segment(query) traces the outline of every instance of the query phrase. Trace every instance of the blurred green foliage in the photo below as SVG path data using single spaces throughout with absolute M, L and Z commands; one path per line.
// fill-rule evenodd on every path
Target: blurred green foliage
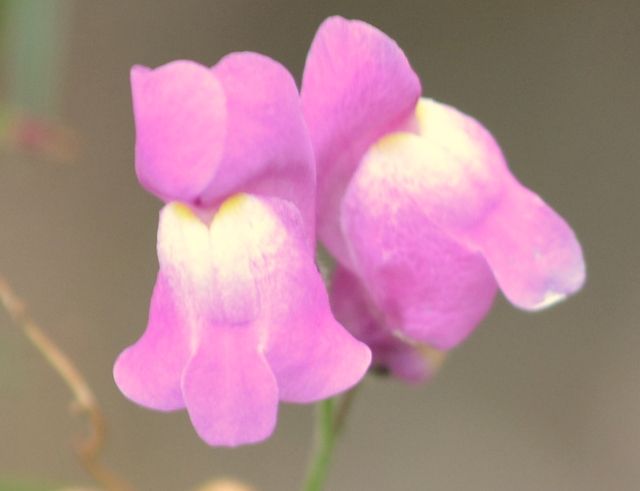
M 64 69 L 64 56 L 67 50 L 71 4 L 69 0 L 0 0 L 0 28 L 2 33 L 3 55 L 3 75 L 6 93 L 3 98 L 31 113 L 52 116 L 56 114 L 61 96 L 61 82 Z

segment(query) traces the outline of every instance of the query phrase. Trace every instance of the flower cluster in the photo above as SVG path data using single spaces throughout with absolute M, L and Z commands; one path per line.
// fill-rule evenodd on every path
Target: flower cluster
M 581 250 L 568 225 L 536 195 L 521 186 L 510 173 L 496 141 L 478 122 L 450 107 L 420 97 L 420 83 L 401 50 L 384 34 L 365 23 L 332 17 L 320 27 L 308 56 L 300 96 L 291 75 L 275 61 L 254 53 L 231 53 L 211 69 L 188 61 L 177 61 L 156 69 L 133 67 L 131 75 L 136 132 L 136 171 L 142 186 L 166 203 L 160 214 L 157 248 L 160 267 L 151 302 L 148 327 L 140 340 L 121 354 L 114 367 L 115 382 L 128 398 L 146 407 L 166 411 L 186 408 L 199 435 L 210 445 L 237 445 L 263 440 L 273 431 L 279 401 L 307 403 L 329 397 L 357 384 L 372 363 L 408 381 L 423 380 L 429 373 L 421 345 L 447 350 L 461 342 L 488 312 L 498 287 L 518 307 L 534 310 L 550 304 L 577 290 L 585 279 Z M 338 261 L 329 296 L 315 264 L 316 223 L 318 237 Z

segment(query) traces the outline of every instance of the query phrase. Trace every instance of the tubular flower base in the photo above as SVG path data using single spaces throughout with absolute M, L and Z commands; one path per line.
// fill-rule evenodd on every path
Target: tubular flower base
M 136 66 L 131 73 L 137 134 L 136 167 L 141 184 L 167 202 L 160 214 L 158 237 L 159 272 L 151 303 L 148 327 L 141 339 L 118 357 L 113 373 L 120 390 L 134 402 L 153 409 L 168 411 L 186 408 L 199 435 L 209 444 L 234 446 L 264 440 L 274 431 L 278 401 L 308 403 L 329 397 L 356 384 L 365 373 L 372 358 L 369 349 L 340 326 L 332 316 L 324 284 L 314 262 L 314 200 L 315 176 L 312 154 L 298 106 L 297 91 L 291 76 L 278 64 L 254 53 L 230 54 L 211 70 L 191 62 L 177 62 L 152 70 Z
M 337 318 L 372 348 L 374 357 L 399 377 L 411 381 L 427 377 L 430 371 L 417 357 L 412 343 L 424 343 L 441 350 L 450 350 L 465 339 L 489 311 L 498 287 L 519 309 L 536 310 L 553 304 L 580 289 L 586 274 L 581 249 L 571 229 L 550 207 L 513 177 L 496 141 L 479 122 L 453 108 L 421 97 L 420 83 L 396 42 L 366 23 L 334 17 L 324 22 L 313 41 L 303 76 L 301 104 L 316 156 L 318 179 L 318 237 L 341 264 L 331 294 Z
M 416 383 L 426 380 L 437 372 L 444 357 L 434 350 L 405 338 L 401 339 L 388 330 L 384 328 L 384 315 L 377 307 L 357 277 L 338 264 L 332 277 L 331 296 L 331 308 L 338 321 L 343 325 L 348 326 L 351 332 L 370 347 L 373 355 L 372 368 L 381 373 L 389 372 L 407 382 Z

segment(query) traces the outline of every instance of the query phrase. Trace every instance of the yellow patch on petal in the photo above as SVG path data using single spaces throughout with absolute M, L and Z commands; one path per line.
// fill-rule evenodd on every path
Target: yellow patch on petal
M 257 237 L 253 237 L 251 232 L 253 219 L 251 215 L 251 210 L 254 199 L 246 194 L 236 194 L 223 203 L 214 217 L 209 229 L 210 247 L 212 266 L 216 272 L 218 288 L 217 294 L 222 302 L 222 310 L 225 322 L 234 323 L 242 323 L 256 316 L 259 309 L 259 299 L 255 281 L 252 263 L 257 252 L 256 241 Z
M 229 198 L 222 203 L 216 216 L 224 215 L 228 213 L 239 212 L 242 205 L 247 202 L 248 196 L 243 193 L 238 193 Z
M 499 148 L 488 131 L 472 118 L 458 111 L 454 108 L 430 99 L 420 98 L 416 108 L 416 116 L 418 120 L 420 129 L 420 136 L 431 145 L 437 146 L 449 155 L 453 167 L 470 182 L 485 187 L 487 194 L 494 187 L 499 185 L 494 181 L 497 176 L 502 177 L 507 170 L 505 161 Z
M 358 174 L 359 184 L 365 192 L 375 198 L 371 206 L 399 208 L 403 202 L 421 203 L 427 215 L 437 223 L 455 225 L 462 228 L 476 225 L 502 195 L 503 181 L 501 172 L 494 172 L 502 163 L 492 161 L 501 158 L 501 154 L 490 152 L 485 134 L 481 134 L 479 129 L 452 109 L 432 101 L 420 100 L 416 109 L 416 115 L 420 124 L 421 135 L 402 132 L 389 134 L 378 140 L 363 157 Z
M 233 263 L 241 250 L 251 258 L 254 265 L 258 262 L 262 262 L 263 258 L 271 255 L 281 247 L 284 237 L 281 222 L 268 206 L 261 200 L 251 195 L 239 193 L 226 200 L 220 207 L 211 224 L 211 233 L 221 237 L 211 240 L 218 256 Z
M 403 144 L 407 137 L 411 134 L 402 132 L 395 132 L 387 135 L 381 138 L 373 145 L 369 151 L 374 150 L 380 152 L 393 152 L 397 151 L 397 147 Z
M 419 125 L 420 134 L 424 134 L 426 130 L 426 126 L 427 116 L 429 106 L 427 101 L 429 100 L 424 98 L 420 98 L 416 106 L 415 113 L 416 117 L 418 121 Z
M 189 207 L 177 202 L 173 202 L 166 205 L 161 214 L 158 235 L 158 255 L 161 267 L 165 272 L 172 276 L 189 278 L 189 285 L 197 291 L 208 286 L 211 280 L 210 276 L 211 266 L 207 228 L 205 224 L 197 217 Z
M 172 208 L 173 213 L 179 217 L 184 220 L 192 220 L 197 218 L 191 209 L 187 206 L 181 203 L 177 202 L 173 202 L 168 205 Z
M 261 311 L 260 286 L 266 278 L 274 274 L 274 259 L 282 255 L 285 242 L 290 241 L 286 227 L 270 205 L 256 196 L 241 193 L 224 200 L 208 226 L 188 207 L 179 203 L 170 203 L 162 210 L 158 235 L 158 255 L 162 272 L 167 278 L 172 288 L 181 299 L 181 305 L 195 326 L 213 322 L 229 325 L 238 325 L 250 322 L 259 316 Z M 287 250 L 288 254 L 295 255 L 295 251 Z

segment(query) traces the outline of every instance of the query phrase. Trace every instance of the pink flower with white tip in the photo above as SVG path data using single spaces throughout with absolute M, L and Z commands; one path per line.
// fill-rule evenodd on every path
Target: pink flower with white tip
M 160 267 L 151 302 L 148 327 L 140 340 L 121 354 L 113 369 L 118 388 L 134 402 L 162 412 L 186 408 L 198 434 L 210 445 L 240 445 L 266 439 L 274 429 L 279 401 L 306 403 L 329 397 L 356 384 L 369 367 L 371 352 L 333 319 L 324 285 L 314 262 L 315 240 L 315 171 L 311 147 L 300 112 L 296 86 L 290 74 L 278 63 L 254 53 L 238 53 L 227 56 L 211 69 L 188 61 L 177 61 L 153 70 L 134 66 L 131 75 L 136 131 L 136 172 L 142 185 L 167 203 L 160 213 L 157 248 Z
M 402 344 L 417 347 L 424 343 L 441 350 L 449 350 L 464 340 L 489 311 L 498 287 L 510 302 L 521 309 L 536 310 L 550 305 L 581 288 L 586 274 L 581 249 L 572 230 L 550 207 L 513 177 L 496 141 L 479 122 L 453 108 L 421 97 L 421 85 L 400 48 L 389 37 L 366 23 L 333 17 L 321 24 L 308 56 L 301 91 L 302 111 L 309 130 L 317 162 L 317 222 L 319 238 L 339 262 L 332 293 L 335 317 L 373 348 L 374 360 L 405 380 L 415 381 L 428 377 L 429 370 L 419 359 L 402 356 Z

